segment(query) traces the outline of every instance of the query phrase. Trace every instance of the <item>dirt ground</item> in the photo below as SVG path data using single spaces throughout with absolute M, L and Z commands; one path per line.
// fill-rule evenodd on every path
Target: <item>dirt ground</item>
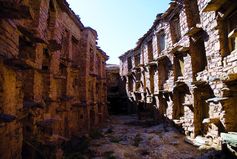
M 156 125 L 151 122 L 143 121 L 138 121 L 136 116 L 134 115 L 132 116 L 112 116 L 108 122 L 107 127 L 101 130 L 101 136 L 97 139 L 93 139 L 90 143 L 89 150 L 93 159 L 222 159 L 227 158 L 222 153 L 214 150 L 201 150 L 194 146 L 189 144 L 184 141 L 185 136 L 172 126 L 161 124 Z

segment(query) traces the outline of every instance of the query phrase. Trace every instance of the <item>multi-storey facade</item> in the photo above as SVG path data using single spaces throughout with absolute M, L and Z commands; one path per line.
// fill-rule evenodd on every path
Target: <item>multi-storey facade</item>
M 34 158 L 38 157 L 45 158 L 61 158 L 63 154 L 60 146 L 63 141 L 70 139 L 73 135 L 77 135 L 85 132 L 99 125 L 107 117 L 106 80 L 105 63 L 108 57 L 97 45 L 97 35 L 96 31 L 88 27 L 84 27 L 79 18 L 70 8 L 65 0 L 0 0 L 0 66 L 0 81 L 1 93 L 0 98 L 1 102 L 0 107 L 0 158 L 8 159 L 12 158 L 16 159 L 21 158 Z
M 237 72 L 237 19 L 237 2 L 230 0 L 225 1 L 221 0 L 177 0 L 172 2 L 165 13 L 157 15 L 155 22 L 147 33 L 138 41 L 137 46 L 133 49 L 120 56 L 120 74 L 126 83 L 127 94 L 130 98 L 138 106 L 139 114 L 150 109 L 156 119 L 160 119 L 167 118 L 183 128 L 186 135 L 193 137 L 200 135 L 212 138 L 214 142 L 218 140 L 221 132 L 228 132 L 237 131 L 237 119 L 236 115 L 237 111 L 235 104 L 237 100 L 236 92 Z

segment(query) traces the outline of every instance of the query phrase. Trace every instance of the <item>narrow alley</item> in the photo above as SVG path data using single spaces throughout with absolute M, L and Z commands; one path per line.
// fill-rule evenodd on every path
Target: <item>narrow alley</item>
M 178 130 L 168 123 L 160 124 L 156 124 L 151 120 L 137 120 L 137 116 L 133 115 L 131 116 L 112 116 L 108 121 L 108 125 L 100 132 L 102 132 L 98 138 L 91 141 L 89 149 L 90 153 L 94 159 L 217 159 L 226 158 L 221 153 L 213 150 L 208 150 L 206 146 L 198 148 L 189 144 L 185 142 L 185 136 L 181 134 Z
M 229 159 L 237 157 L 237 12 L 237 0 L 176 0 L 158 1 L 148 5 L 147 0 L 139 1 L 98 1 L 46 0 L 0 0 L 0 159 Z M 89 11 L 89 18 L 83 18 L 83 9 Z M 149 15 L 151 22 L 144 15 L 154 9 L 154 15 Z M 87 26 L 87 20 L 98 23 L 99 28 L 91 24 Z M 136 28 L 145 28 L 142 32 L 135 36 Z M 135 15 L 135 17 L 125 21 L 129 15 Z M 88 7 L 79 4 L 79 2 L 88 3 Z M 159 6 L 163 11 L 158 10 L 153 6 Z M 139 26 L 135 21 L 142 22 Z M 112 16 L 105 19 L 105 15 Z M 144 24 L 151 24 L 146 28 Z M 109 31 L 105 35 L 102 31 Z M 167 6 L 161 6 L 166 2 Z M 116 57 L 116 61 L 110 60 Z M 138 8 L 138 13 L 134 12 Z

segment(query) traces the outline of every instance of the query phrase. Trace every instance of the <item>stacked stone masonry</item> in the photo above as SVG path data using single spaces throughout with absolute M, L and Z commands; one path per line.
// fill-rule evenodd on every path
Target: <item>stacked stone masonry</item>
M 62 158 L 63 153 L 60 146 L 62 142 L 66 141 L 75 135 L 79 135 L 85 133 L 93 128 L 97 127 L 104 121 L 107 116 L 107 106 L 106 77 L 105 64 L 108 57 L 97 45 L 97 35 L 96 31 L 89 27 L 85 27 L 81 22 L 79 18 L 69 7 L 68 3 L 64 0 L 0 0 L 0 97 L 0 159 L 6 159 L 35 158 L 39 157 L 44 158 Z
M 160 120 L 167 119 L 173 122 L 178 126 L 182 128 L 186 135 L 193 138 L 199 135 L 210 138 L 215 142 L 219 142 L 221 132 L 237 132 L 237 109 L 236 105 L 237 99 L 237 4 L 235 0 L 173 0 L 166 12 L 162 14 L 158 14 L 152 26 L 146 34 L 138 41 L 137 46 L 120 56 L 120 74 L 123 78 L 126 85 L 127 93 L 131 101 L 134 101 L 138 108 L 138 116 L 142 117 L 148 114 L 152 114 L 155 119 Z

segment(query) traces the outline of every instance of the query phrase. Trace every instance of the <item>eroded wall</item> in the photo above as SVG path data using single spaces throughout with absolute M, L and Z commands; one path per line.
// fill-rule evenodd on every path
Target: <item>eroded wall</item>
M 132 98 L 137 106 L 139 111 L 143 112 L 147 109 L 157 121 L 167 119 L 173 122 L 182 129 L 185 134 L 193 138 L 199 135 L 214 139 L 213 142 L 219 144 L 220 132 L 236 131 L 236 110 L 234 102 L 236 99 L 235 95 L 236 85 L 236 31 L 236 3 L 231 1 L 224 1 L 220 3 L 216 1 L 208 0 L 195 0 L 193 1 L 183 0 L 172 2 L 165 13 L 157 15 L 156 19 L 150 29 L 138 42 L 136 47 L 120 56 L 120 74 L 127 82 L 127 95 Z M 232 3 L 233 7 L 229 7 Z M 139 60 L 136 60 L 139 55 Z
M 73 136 L 82 134 L 100 125 L 107 118 L 107 97 L 105 78 L 106 78 L 105 67 L 105 63 L 108 58 L 104 51 L 99 48 L 96 43 L 97 37 L 96 31 L 91 28 L 84 27 L 80 20 L 69 7 L 66 1 L 62 0 L 41 0 L 33 1 L 29 0 L 17 1 L 6 1 L 2 0 L 0 3 L 0 33 L 0 63 L 1 67 L 0 72 L 1 91 L 0 120 L 0 158 L 34 158 L 38 157 L 57 158 L 62 158 L 63 152 L 61 148 L 61 144 L 67 141 Z

